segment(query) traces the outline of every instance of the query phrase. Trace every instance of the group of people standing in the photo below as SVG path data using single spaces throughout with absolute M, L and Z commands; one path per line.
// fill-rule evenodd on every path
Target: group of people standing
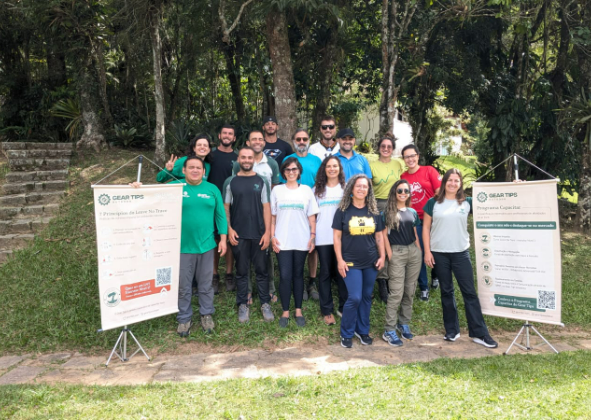
M 306 325 L 301 303 L 309 297 L 318 300 L 324 323 L 336 325 L 335 315 L 341 317 L 341 344 L 350 349 L 356 336 L 363 345 L 372 345 L 369 322 L 374 284 L 378 280 L 380 297 L 387 303 L 383 340 L 396 347 L 413 338 L 410 327 L 415 290 L 418 282 L 421 300 L 429 300 L 429 288 L 425 264 L 433 269 L 432 288 L 440 287 L 446 340 L 455 342 L 460 333 L 452 279 L 455 275 L 464 298 L 470 338 L 487 347 L 497 347 L 485 325 L 476 293 L 468 249 L 467 217 L 471 210 L 471 199 L 464 195 L 462 176 L 457 170 L 449 170 L 442 179 L 433 167 L 419 165 L 419 150 L 412 144 L 403 148 L 402 154 L 407 170 L 393 157 L 395 138 L 385 135 L 378 142 L 379 159 L 371 163 L 354 150 L 355 134 L 349 127 L 337 131 L 334 117 L 327 116 L 320 119 L 320 140 L 312 145 L 307 130 L 297 129 L 289 143 L 277 137 L 277 119 L 266 116 L 261 130 L 251 131 L 244 147 L 237 152 L 233 149 L 235 129 L 226 124 L 218 134 L 219 144 L 214 151 L 208 135 L 198 135 L 191 142 L 184 158 L 172 157 L 157 177 L 158 182 L 184 182 L 179 294 L 178 335 L 187 336 L 192 326 L 191 296 L 198 293 L 202 328 L 207 332 L 213 330 L 214 296 L 220 288 L 219 257 L 226 256 L 225 286 L 228 291 L 235 290 L 239 323 L 249 322 L 253 296 L 250 273 L 252 265 L 263 319 L 269 322 L 276 320 L 271 305 L 280 298 L 282 308 L 279 327 L 287 327 L 292 319 L 300 328 Z M 277 258 L 280 278 L 277 297 L 274 279 L 272 252 Z M 332 284 L 338 285 L 338 307 L 335 311 Z M 304 281 L 304 269 L 307 258 L 310 278 Z M 290 309 L 292 296 L 294 304 L 293 318 Z

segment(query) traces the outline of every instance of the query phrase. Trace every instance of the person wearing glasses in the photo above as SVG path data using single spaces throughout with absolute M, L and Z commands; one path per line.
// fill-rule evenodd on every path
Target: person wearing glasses
M 302 305 L 304 289 L 304 268 L 306 256 L 313 252 L 315 246 L 316 226 L 316 215 L 318 211 L 318 206 L 311 188 L 308 186 L 298 182 L 304 172 L 300 161 L 295 157 L 287 157 L 281 167 L 281 173 L 287 183 L 275 187 L 271 193 L 271 209 L 272 219 L 271 223 L 272 245 L 279 263 L 280 277 L 279 290 L 283 312 L 279 320 L 280 327 L 287 328 L 290 318 L 289 306 L 292 294 L 292 289 L 295 305 L 295 321 L 297 326 L 301 327 L 305 326 L 305 319 L 302 313 Z
M 320 123 L 320 140 L 309 147 L 309 153 L 314 155 L 323 160 L 328 156 L 336 154 L 340 148 L 339 143 L 335 140 L 336 128 L 335 118 L 331 116 L 322 116 Z
M 378 159 L 370 163 L 370 167 L 372 175 L 372 182 L 379 212 L 380 211 L 383 215 L 386 209 L 390 192 L 394 184 L 398 181 L 403 170 L 401 163 L 397 160 L 392 158 L 395 147 L 395 139 L 393 135 L 389 133 L 380 138 L 377 145 Z M 385 266 L 379 271 L 377 280 L 380 299 L 386 304 L 388 297 L 388 261 L 386 261 Z
M 411 341 L 414 337 L 409 326 L 412 314 L 413 299 L 422 262 L 422 254 L 416 227 L 420 224 L 417 212 L 411 208 L 411 195 L 409 182 L 402 179 L 395 182 L 389 194 L 386 209 L 383 215 L 386 228 L 384 240 L 387 258 L 389 262 L 388 268 L 390 293 L 387 302 L 385 331 L 382 338 L 392 346 L 403 346 L 400 337 Z
M 411 199 L 412 207 L 417 213 L 422 222 L 424 213 L 423 209 L 429 199 L 436 195 L 439 191 L 441 184 L 441 176 L 437 170 L 431 166 L 423 166 L 419 165 L 419 149 L 413 144 L 409 144 L 402 149 L 402 156 L 407 167 L 407 170 L 401 174 L 400 178 L 408 181 L 411 187 L 412 196 Z M 423 263 L 418 281 L 418 285 L 420 289 L 420 299 L 423 301 L 429 301 L 429 287 L 426 267 Z M 439 282 L 435 270 L 432 270 L 432 288 L 435 289 L 439 287 Z M 424 249 L 422 238 L 423 225 L 422 224 L 417 227 L 417 233 L 419 237 L 421 248 Z

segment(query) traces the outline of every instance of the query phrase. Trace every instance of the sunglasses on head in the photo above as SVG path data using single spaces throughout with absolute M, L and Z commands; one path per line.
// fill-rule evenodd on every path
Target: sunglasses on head
M 331 129 L 331 130 L 335 128 L 335 125 L 333 124 L 331 125 L 323 125 L 320 127 L 324 130 Z
M 409 194 L 410 192 L 410 190 L 405 188 L 404 189 L 400 188 L 396 190 L 396 193 L 399 194 Z

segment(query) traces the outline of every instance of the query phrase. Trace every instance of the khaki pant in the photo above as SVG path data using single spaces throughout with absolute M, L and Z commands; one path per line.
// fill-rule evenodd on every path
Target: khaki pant
M 389 292 L 386 310 L 386 331 L 392 331 L 396 329 L 396 324 L 408 325 L 411 321 L 413 300 L 419 274 L 421 269 L 422 258 L 422 254 L 415 242 L 411 244 L 407 246 L 399 245 L 391 245 L 392 255 L 388 268 L 389 281 L 388 279 Z

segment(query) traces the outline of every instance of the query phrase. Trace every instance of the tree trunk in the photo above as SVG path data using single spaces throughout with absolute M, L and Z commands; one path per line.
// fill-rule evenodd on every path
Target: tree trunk
M 326 115 L 331 101 L 331 91 L 332 79 L 337 59 L 338 26 L 334 26 L 329 29 L 328 38 L 322 60 L 320 64 L 318 82 L 320 88 L 316 98 L 316 106 L 312 126 L 314 131 L 319 127 L 322 117 Z
M 288 29 L 286 19 L 284 12 L 273 10 L 267 15 L 266 24 L 268 49 L 273 70 L 273 80 L 275 104 L 275 115 L 278 121 L 278 136 L 288 140 L 295 131 L 297 124 L 297 104 L 295 92 L 295 85 L 291 57 L 291 53 L 288 36 Z
M 48 73 L 48 77 L 49 85 L 52 90 L 58 87 L 66 85 L 67 79 L 65 56 L 63 52 L 61 52 L 56 40 L 55 40 L 53 36 L 47 36 L 47 45 L 46 54 Z
M 111 129 L 113 126 L 113 118 L 111 113 L 109 104 L 107 96 L 107 85 L 106 72 L 104 60 L 104 48 L 102 44 L 101 40 L 95 40 L 95 45 L 92 49 L 97 70 L 99 78 L 100 87 L 99 91 L 102 104 L 104 112 L 104 120 Z
M 388 123 L 388 89 L 387 89 L 389 77 L 389 27 L 389 0 L 382 0 L 382 14 L 381 31 L 382 53 L 382 76 L 381 97 L 379 107 L 379 134 L 381 135 L 390 131 L 391 129 Z
M 241 88 L 241 82 L 240 59 L 239 55 L 237 51 L 236 45 L 231 42 L 227 44 L 223 42 L 222 46 L 226 61 L 229 81 L 231 89 L 238 121 L 244 121 L 245 115 L 245 111 Z M 236 43 L 240 43 L 240 40 L 236 38 Z
M 92 59 L 90 53 L 81 70 L 80 80 L 78 84 L 78 89 L 82 119 L 83 133 L 76 145 L 76 149 L 89 148 L 98 153 L 107 146 L 103 128 L 94 101 L 94 82 L 92 76 L 89 72 L 92 68 Z
M 160 2 L 156 2 L 155 6 L 151 7 L 150 12 L 150 28 L 153 57 L 154 87 L 154 96 L 156 112 L 155 115 L 156 119 L 155 126 L 155 154 L 154 158 L 156 163 L 162 166 L 166 162 L 165 149 L 165 121 L 164 92 L 162 78 L 161 61 L 162 57 L 161 46 L 161 40 L 159 31 L 161 16 L 161 9 Z

